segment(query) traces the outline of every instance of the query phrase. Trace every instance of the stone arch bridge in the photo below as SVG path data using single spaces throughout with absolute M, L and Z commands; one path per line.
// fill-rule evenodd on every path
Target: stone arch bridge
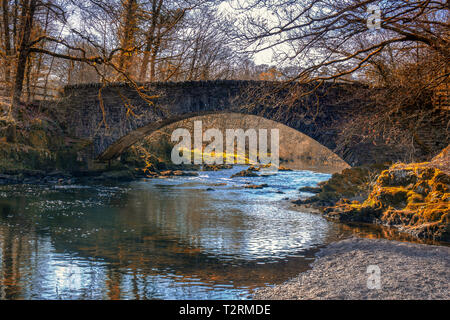
M 314 89 L 314 84 L 308 86 L 292 84 L 287 85 L 277 82 L 220 80 L 216 81 L 167 82 L 144 84 L 139 92 L 134 88 L 122 83 L 112 84 L 104 87 L 100 84 L 88 84 L 65 87 L 63 100 L 68 134 L 76 138 L 92 140 L 92 147 L 90 153 L 90 158 L 105 161 L 117 158 L 127 148 L 158 129 L 175 122 L 196 116 L 228 112 L 258 115 L 268 119 L 280 122 L 309 136 L 334 152 L 352 166 L 389 160 L 394 161 L 401 157 L 400 153 L 369 143 L 347 144 L 344 148 L 340 143 L 343 139 L 340 127 L 348 124 L 352 117 L 366 113 L 370 110 L 370 90 L 364 87 L 339 83 L 326 83 L 311 93 L 303 95 L 291 104 L 285 106 L 279 102 L 291 98 L 293 91 L 307 93 Z

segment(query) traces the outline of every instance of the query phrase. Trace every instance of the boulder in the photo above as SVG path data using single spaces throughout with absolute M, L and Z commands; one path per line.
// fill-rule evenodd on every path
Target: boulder
M 423 163 L 419 164 L 397 164 L 385 171 L 380 175 L 367 199 L 361 203 L 355 202 L 342 201 L 324 210 L 325 216 L 335 220 L 344 221 L 375 223 L 394 227 L 417 237 L 443 241 L 450 241 L 450 183 L 450 176 L 439 168 L 433 167 L 432 163 Z
M 267 184 L 263 184 L 259 185 L 247 184 L 249 185 L 245 185 L 244 188 L 249 189 L 262 189 L 268 187 L 268 185 Z
M 135 178 L 132 172 L 128 170 L 119 170 L 115 171 L 109 171 L 105 172 L 99 177 L 95 180 L 106 180 L 123 182 L 128 181 L 134 180 Z
M 367 198 L 371 190 L 372 185 L 376 180 L 378 175 L 383 171 L 389 168 L 386 164 L 375 164 L 367 166 L 345 169 L 340 173 L 336 173 L 327 181 L 322 182 L 318 184 L 317 188 L 309 187 L 302 188 L 298 191 L 305 192 L 315 193 L 315 195 L 307 199 L 302 199 L 292 202 L 299 205 L 311 204 L 318 209 L 334 205 L 343 198 L 347 198 L 353 200 L 363 201 Z
M 321 192 L 323 190 L 319 187 L 314 187 L 307 186 L 299 188 L 299 191 L 302 192 L 312 193 L 316 194 Z
M 176 176 L 198 176 L 198 173 L 194 172 L 186 172 L 179 170 L 167 170 L 159 173 L 159 175 L 163 177 Z
M 159 173 L 161 176 L 170 176 L 174 175 L 172 170 L 165 170 L 167 171 L 163 171 Z
M 238 177 L 259 177 L 257 176 L 259 175 L 252 170 L 248 170 L 248 169 L 239 172 L 231 176 L 231 178 Z
M 214 164 L 210 165 L 206 164 L 202 166 L 202 171 L 216 171 L 224 169 L 230 169 L 234 167 L 230 164 Z

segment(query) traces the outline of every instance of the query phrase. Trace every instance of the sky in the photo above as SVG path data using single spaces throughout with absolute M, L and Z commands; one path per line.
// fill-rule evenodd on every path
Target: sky
M 242 4 L 245 4 L 247 0 L 227 0 L 222 2 L 219 6 L 219 12 L 224 15 L 231 15 L 234 19 L 234 17 L 238 18 L 242 13 L 232 7 L 236 5 L 236 1 L 238 1 Z M 70 25 L 64 26 L 61 23 L 62 31 L 62 35 L 70 35 L 70 28 L 80 29 L 77 27 L 81 25 L 81 21 L 79 12 L 79 8 L 74 8 L 74 10 L 70 16 L 68 23 Z M 262 64 L 273 65 L 276 63 L 273 59 L 273 52 L 269 49 L 254 54 L 253 59 L 256 65 Z M 269 11 L 264 9 L 254 9 L 252 13 L 256 16 L 270 17 Z M 235 3 L 231 6 L 230 3 Z M 96 32 L 93 29 L 92 32 Z
M 262 64 L 273 65 L 275 61 L 273 61 L 273 55 L 272 50 L 265 50 L 255 54 L 253 58 L 255 64 Z M 226 15 L 230 15 L 238 17 L 241 13 L 234 9 L 230 3 L 235 3 L 237 0 L 231 0 L 229 1 L 224 1 L 220 4 L 218 9 L 222 14 Z M 255 15 L 266 17 L 266 18 L 270 16 L 269 11 L 262 9 L 254 9 L 253 11 Z M 246 0 L 239 0 L 240 3 L 246 3 Z

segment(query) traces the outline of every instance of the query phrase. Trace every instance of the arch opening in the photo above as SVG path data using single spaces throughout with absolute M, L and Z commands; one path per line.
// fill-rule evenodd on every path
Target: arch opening
M 166 145 L 171 142 L 171 133 L 178 128 L 185 128 L 190 132 L 193 138 L 194 121 L 202 121 L 202 127 L 203 133 L 207 130 L 212 128 L 217 129 L 224 133 L 226 129 L 242 129 L 245 131 L 249 129 L 279 129 L 279 145 L 280 165 L 295 170 L 308 170 L 329 173 L 339 172 L 346 168 L 350 167 L 344 160 L 332 151 L 315 140 L 297 130 L 275 121 L 264 118 L 260 116 L 237 113 L 225 112 L 222 113 L 212 112 L 200 114 L 188 114 L 154 122 L 131 132 L 127 135 L 119 139 L 105 150 L 98 158 L 100 160 L 110 160 L 118 157 L 132 146 L 137 145 L 161 144 L 161 140 Z

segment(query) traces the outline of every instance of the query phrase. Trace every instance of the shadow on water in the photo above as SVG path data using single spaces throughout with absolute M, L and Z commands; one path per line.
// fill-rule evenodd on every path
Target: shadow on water
M 353 235 L 408 240 L 396 233 L 382 228 L 371 228 L 364 226 L 346 226 L 328 222 L 319 215 L 295 212 L 277 205 L 284 196 L 294 195 L 299 184 L 314 185 L 328 176 L 309 172 L 285 173 L 265 179 L 270 187 L 263 190 L 245 190 L 241 187 L 248 182 L 245 178 L 230 181 L 230 172 L 202 175 L 198 178 L 143 181 L 121 186 L 78 186 L 56 188 L 48 186 L 10 186 L 0 188 L 0 299 L 248 299 L 255 289 L 282 282 L 308 269 L 316 251 L 328 243 Z M 216 184 L 213 191 L 206 187 Z

